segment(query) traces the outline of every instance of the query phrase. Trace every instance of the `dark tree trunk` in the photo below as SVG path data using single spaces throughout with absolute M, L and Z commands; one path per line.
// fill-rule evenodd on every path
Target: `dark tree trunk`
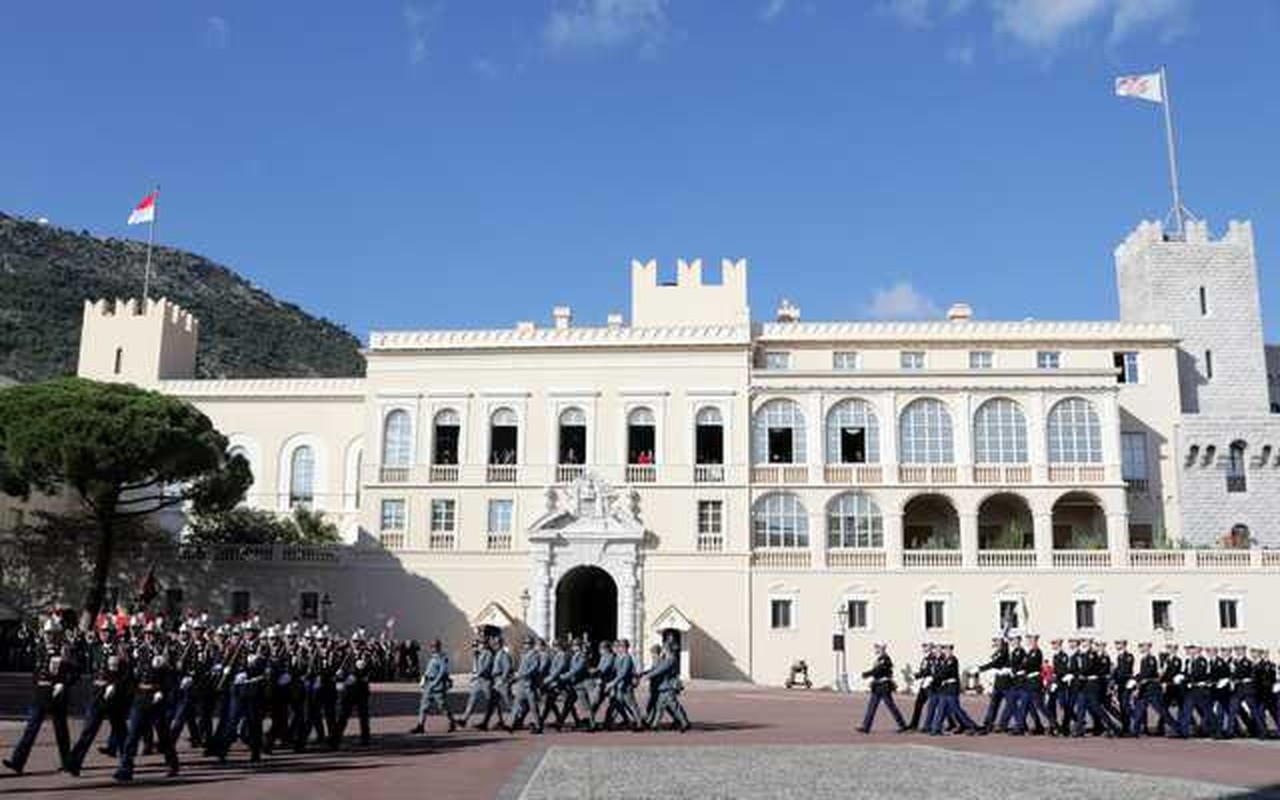
M 81 620 L 81 629 L 90 630 L 98 613 L 102 610 L 114 547 L 114 525 L 110 516 L 101 515 L 97 518 L 99 530 L 99 535 L 93 571 L 82 609 Z

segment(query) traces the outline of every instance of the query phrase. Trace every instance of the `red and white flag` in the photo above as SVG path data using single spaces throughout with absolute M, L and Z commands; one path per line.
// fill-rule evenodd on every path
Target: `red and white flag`
M 155 217 L 156 203 L 159 192 L 157 189 L 144 197 L 133 210 L 129 216 L 127 224 L 132 225 L 153 222 Z
M 1115 92 L 1117 96 L 1132 97 L 1156 103 L 1164 103 L 1164 90 L 1161 72 L 1149 74 L 1122 76 L 1115 79 Z

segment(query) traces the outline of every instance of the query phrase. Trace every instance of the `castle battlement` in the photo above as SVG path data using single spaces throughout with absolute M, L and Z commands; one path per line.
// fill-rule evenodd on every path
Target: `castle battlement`
M 675 283 L 661 283 L 658 278 L 658 261 L 651 259 L 646 261 L 632 260 L 632 325 L 637 327 L 676 326 L 702 323 L 740 325 L 749 323 L 749 310 L 747 304 L 747 260 L 724 258 L 721 262 L 721 281 L 717 285 L 703 282 L 702 259 L 677 259 L 677 278 Z
M 1159 244 L 1190 244 L 1194 245 L 1219 244 L 1243 247 L 1252 250 L 1254 246 L 1253 230 L 1251 221 L 1229 220 L 1226 234 L 1215 240 L 1212 236 L 1208 222 L 1204 220 L 1187 220 L 1184 225 L 1184 233 L 1181 239 L 1169 238 L 1164 229 L 1163 223 L 1159 221 L 1144 220 L 1115 248 L 1116 261 L 1121 261 L 1152 245 Z
M 144 302 L 134 298 L 99 299 L 94 301 L 86 300 L 84 304 L 84 318 L 87 323 L 91 317 L 101 319 L 126 317 L 139 317 L 149 319 L 160 317 L 164 318 L 166 324 L 190 333 L 198 332 L 199 321 L 193 314 L 174 302 L 162 297 L 157 299 L 149 299 Z
M 149 385 L 161 379 L 186 378 L 194 375 L 199 322 L 193 314 L 166 298 L 140 300 L 133 298 L 101 299 L 84 303 L 78 375 L 95 379 Z

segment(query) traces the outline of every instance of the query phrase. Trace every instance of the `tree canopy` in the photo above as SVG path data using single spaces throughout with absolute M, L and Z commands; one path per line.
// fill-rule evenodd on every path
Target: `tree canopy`
M 193 517 L 186 541 L 197 544 L 337 544 L 341 539 L 337 526 L 325 518 L 323 512 L 297 507 L 291 517 L 284 517 L 269 511 L 244 507 L 238 507 L 221 513 L 198 515 Z
M 239 504 L 252 480 L 248 464 L 242 457 L 227 455 L 227 440 L 200 411 L 182 400 L 130 385 L 101 383 L 80 378 L 66 378 L 0 390 L 0 489 L 12 496 L 27 497 L 34 491 L 50 494 L 70 491 L 96 523 L 99 536 L 93 574 L 85 596 L 83 610 L 90 616 L 100 609 L 117 536 L 131 529 L 125 523 L 186 503 L 197 513 L 214 514 Z

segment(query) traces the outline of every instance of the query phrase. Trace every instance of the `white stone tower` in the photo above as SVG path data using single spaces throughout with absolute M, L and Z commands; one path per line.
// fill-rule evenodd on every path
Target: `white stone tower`
M 199 323 L 190 313 L 165 298 L 141 302 L 135 300 L 85 301 L 77 375 L 97 380 L 132 383 L 141 386 L 154 386 L 159 380 L 194 378 Z
M 1178 365 L 1182 415 L 1173 456 L 1178 459 L 1183 539 L 1192 544 L 1218 544 L 1231 534 L 1267 545 L 1280 544 L 1280 415 L 1272 415 L 1253 235 L 1251 223 L 1231 221 L 1223 237 L 1212 240 L 1206 222 L 1188 221 L 1183 238 L 1167 235 L 1159 222 L 1142 222 L 1115 251 L 1121 321 L 1171 323 L 1180 339 Z

